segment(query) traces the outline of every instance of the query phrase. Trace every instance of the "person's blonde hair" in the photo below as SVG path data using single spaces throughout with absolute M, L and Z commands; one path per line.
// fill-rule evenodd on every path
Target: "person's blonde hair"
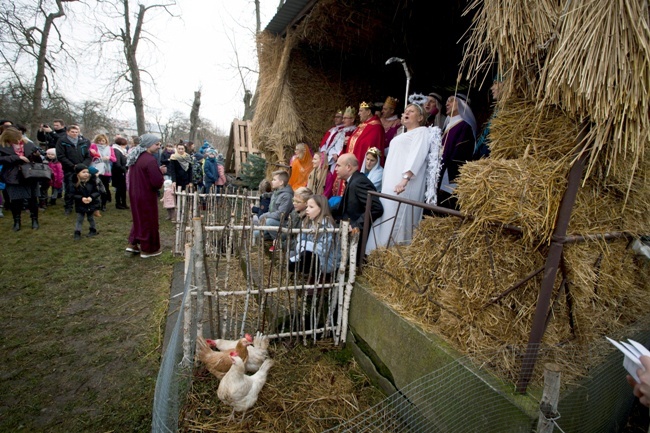
M 289 179 L 289 175 L 286 171 L 282 170 L 278 170 L 273 172 L 272 173 L 272 177 L 278 176 L 278 179 L 283 182 L 283 184 L 285 187 L 288 183 Z
M 99 134 L 95 136 L 93 140 L 93 143 L 97 143 L 99 139 L 103 139 L 107 145 L 108 143 L 109 145 L 109 141 L 107 135 L 103 134 Z
M 311 189 L 310 189 L 306 187 L 301 187 L 297 189 L 296 189 L 294 193 L 294 196 L 300 197 L 305 203 L 314 195 Z
M 0 137 L 0 146 L 4 147 L 8 147 L 20 142 L 22 138 L 22 133 L 16 128 L 12 126 L 5 128 Z

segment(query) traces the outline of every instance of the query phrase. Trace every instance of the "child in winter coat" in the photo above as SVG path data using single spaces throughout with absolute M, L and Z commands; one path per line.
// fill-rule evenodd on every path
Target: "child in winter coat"
M 167 210 L 167 215 L 166 219 L 175 222 L 175 218 L 174 214 L 175 210 L 175 198 L 174 191 L 172 187 L 172 180 L 165 180 L 163 186 L 164 184 L 164 191 L 163 196 L 160 201 L 163 203 L 163 207 Z
M 298 271 L 304 274 L 309 274 L 319 278 L 323 276 L 330 277 L 338 267 L 340 258 L 336 245 L 336 235 L 325 230 L 334 228 L 334 224 L 326 197 L 322 195 L 314 195 L 307 200 L 306 218 L 303 223 L 304 232 L 300 235 L 300 239 L 291 255 L 288 266 L 290 272 Z
M 81 240 L 81 233 L 84 217 L 86 217 L 90 226 L 88 237 L 92 237 L 98 234 L 96 227 L 94 216 L 94 212 L 101 206 L 100 201 L 101 194 L 94 176 L 89 172 L 88 167 L 83 164 L 76 164 L 75 169 L 77 179 L 73 186 L 73 194 L 76 212 L 77 216 L 74 235 L 74 240 Z
M 259 216 L 269 211 L 272 193 L 271 187 L 271 183 L 267 179 L 263 179 L 260 183 L 258 189 L 259 187 L 260 201 L 259 206 L 252 206 L 251 210 L 253 214 L 253 218 L 256 223 L 256 225 L 259 220 Z
M 286 219 L 294 208 L 292 202 L 294 193 L 292 188 L 288 184 L 289 175 L 286 171 L 280 170 L 272 173 L 271 187 L 273 188 L 273 192 L 269 206 L 269 211 L 263 214 L 259 218 L 261 225 L 280 227 L 279 226 L 286 223 Z M 278 232 L 273 230 L 263 232 L 265 239 L 274 240 L 276 239 Z M 275 251 L 275 245 L 270 248 L 271 252 Z
M 56 150 L 53 148 L 51 148 L 46 151 L 46 155 L 47 163 L 52 171 L 52 177 L 49 183 L 51 189 L 51 193 L 49 202 L 49 206 L 56 205 L 56 199 L 62 197 L 63 183 L 63 179 L 64 177 L 62 165 L 56 158 Z

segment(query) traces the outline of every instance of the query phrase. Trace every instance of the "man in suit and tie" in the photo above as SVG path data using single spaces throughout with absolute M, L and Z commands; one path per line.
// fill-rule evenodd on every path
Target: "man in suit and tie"
M 338 178 L 347 182 L 341 202 L 338 207 L 333 211 L 333 215 L 336 220 L 342 220 L 349 219 L 351 223 L 351 227 L 359 231 L 363 230 L 364 217 L 367 198 L 367 193 L 369 190 L 376 191 L 372 182 L 363 174 L 358 171 L 359 163 L 355 155 L 351 153 L 341 154 L 336 163 L 335 170 Z M 383 207 L 378 197 L 372 195 L 371 214 L 371 222 L 382 216 L 383 212 Z

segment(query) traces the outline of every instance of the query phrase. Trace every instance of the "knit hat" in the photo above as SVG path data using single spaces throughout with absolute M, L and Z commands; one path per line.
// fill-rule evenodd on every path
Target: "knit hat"
M 80 164 L 75 165 L 75 174 L 77 174 L 82 171 L 89 168 L 85 165 L 80 163 Z
M 205 154 L 209 154 L 214 153 L 212 154 L 217 154 L 217 152 L 214 148 L 210 147 L 205 150 Z
M 46 150 L 46 154 L 47 156 L 56 158 L 56 150 L 53 148 L 51 148 Z
M 161 140 L 156 135 L 147 133 L 141 136 L 139 146 L 141 146 L 145 148 L 148 148 L 153 145 L 160 142 Z

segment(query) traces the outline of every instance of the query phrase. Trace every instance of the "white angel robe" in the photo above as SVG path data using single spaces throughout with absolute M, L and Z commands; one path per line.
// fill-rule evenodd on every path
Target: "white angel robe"
M 438 127 L 434 133 L 432 129 L 422 126 L 398 135 L 391 141 L 389 154 L 387 158 L 383 172 L 382 193 L 424 203 L 425 197 L 425 191 L 428 175 L 429 157 L 430 151 L 434 150 L 436 157 L 439 153 L 440 139 L 440 131 Z M 384 211 L 381 218 L 374 223 L 369 233 L 366 250 L 367 255 L 376 248 L 400 244 L 409 243 L 412 238 L 414 229 L 419 225 L 423 212 L 423 208 L 402 204 L 393 200 L 380 198 Z M 410 171 L 413 174 L 404 191 L 398 195 L 394 192 L 395 187 L 403 180 L 403 175 Z

